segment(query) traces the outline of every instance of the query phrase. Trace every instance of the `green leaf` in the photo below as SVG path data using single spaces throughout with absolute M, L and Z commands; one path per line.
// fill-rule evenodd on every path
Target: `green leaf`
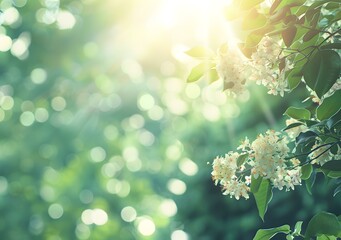
M 216 70 L 217 69 L 210 69 L 207 74 L 207 76 L 210 84 L 211 83 L 212 83 L 216 81 L 220 78 Z
M 303 75 L 302 68 L 298 66 L 298 67 L 296 66 L 295 68 L 291 69 L 287 76 L 287 80 L 289 85 L 290 90 L 292 90 L 294 89 L 298 86 L 301 81 Z
M 302 123 L 302 122 L 297 122 L 293 123 L 289 125 L 283 129 L 281 130 L 284 131 L 300 126 L 305 124 Z
M 333 95 L 329 97 L 324 99 L 320 106 L 316 109 L 316 114 L 318 119 L 321 120 L 327 119 L 331 117 L 339 111 L 341 107 L 341 90 L 337 90 Z
M 283 233 L 288 234 L 290 233 L 290 226 L 288 225 L 284 225 L 279 227 L 268 229 L 262 229 L 258 230 L 253 240 L 267 240 L 271 239 L 274 236 L 279 233 Z
M 192 57 L 199 58 L 210 58 L 214 56 L 214 54 L 212 50 L 208 48 L 201 46 L 196 46 L 185 52 L 188 55 Z
M 310 195 L 312 195 L 312 188 L 315 182 L 316 178 L 316 173 L 317 172 L 313 171 L 309 178 L 306 180 L 305 181 L 305 185 L 307 190 Z
M 267 210 L 267 207 L 269 203 L 271 200 L 273 194 L 272 191 L 272 187 L 269 180 L 267 179 L 262 179 L 262 181 L 257 192 L 253 194 L 255 198 L 257 207 L 258 209 L 259 215 L 264 222 L 264 216 Z
M 309 179 L 313 171 L 313 168 L 311 164 L 307 164 L 303 166 L 302 165 L 301 170 L 302 176 L 300 177 L 304 180 L 305 180 Z
M 309 221 L 306 231 L 304 240 L 309 240 L 319 234 L 323 234 L 327 235 L 338 236 L 341 232 L 341 223 L 339 222 L 337 217 L 333 214 L 325 212 L 321 212 L 317 214 Z
M 317 240 L 336 240 L 338 239 L 334 236 L 320 235 L 321 236 L 317 236 Z
M 256 9 L 252 9 L 244 18 L 242 24 L 242 28 L 243 30 L 247 30 L 258 29 L 264 26 L 266 26 L 265 25 L 267 21 L 266 17 L 262 14 L 258 13 Z
M 241 154 L 237 159 L 237 167 L 239 167 L 244 164 L 244 163 L 248 157 L 250 155 L 247 153 L 243 154 Z
M 323 50 L 317 52 L 306 64 L 303 69 L 304 80 L 309 87 L 316 92 L 317 96 L 321 98 L 324 94 L 328 92 L 330 88 L 334 85 L 340 74 L 341 66 L 341 59 L 338 53 L 332 50 Z
M 337 124 L 341 122 L 341 110 L 338 111 L 338 112 L 329 119 L 328 119 L 326 124 L 329 129 L 331 129 L 337 125 Z
M 306 42 L 307 42 L 317 35 L 318 33 L 319 35 L 320 31 L 313 29 L 315 30 L 311 30 L 306 33 L 303 37 L 303 41 Z
M 282 37 L 284 42 L 287 47 L 290 47 L 294 39 L 297 32 L 297 28 L 294 26 L 292 26 L 282 31 Z
M 303 221 L 298 221 L 295 225 L 293 235 L 300 235 L 301 233 L 301 232 Z
M 298 6 L 302 5 L 305 1 L 306 0 L 281 0 L 279 4 L 277 2 L 276 5 L 271 7 L 270 10 L 271 12 L 275 12 L 276 10 L 278 11 L 284 8 L 285 8 L 289 9 L 286 11 L 289 11 L 291 7 Z M 275 3 L 274 1 L 274 3 L 273 6 Z
M 341 171 L 341 160 L 332 160 L 327 162 L 321 166 L 321 169 L 333 171 Z
M 245 43 L 245 47 L 247 48 L 251 48 L 256 47 L 263 37 L 262 35 L 254 34 L 255 33 L 250 33 L 246 38 Z
M 311 131 L 307 131 L 305 132 L 301 132 L 296 138 L 296 143 L 297 145 L 302 144 L 306 145 L 308 142 L 315 141 L 315 139 L 318 135 L 315 132 Z
M 334 190 L 333 197 L 334 197 L 339 193 L 341 192 L 341 184 Z
M 290 107 L 285 111 L 284 115 L 286 115 L 292 118 L 297 120 L 304 119 L 310 119 L 311 115 L 309 110 L 302 108 Z
M 260 185 L 261 184 L 263 179 L 261 179 L 263 178 L 259 176 L 256 180 L 252 174 L 251 179 L 251 183 L 250 190 L 253 194 L 254 193 L 258 192 Z
M 324 49 L 341 49 L 341 43 L 331 43 L 323 45 L 319 48 Z
M 199 64 L 192 69 L 187 79 L 187 82 L 194 82 L 198 80 L 207 72 L 212 69 L 215 65 L 214 63 L 203 62 Z

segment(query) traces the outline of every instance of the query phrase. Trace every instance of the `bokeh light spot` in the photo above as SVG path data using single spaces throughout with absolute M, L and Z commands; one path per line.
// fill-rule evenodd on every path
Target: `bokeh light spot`
M 128 207 L 124 207 L 121 211 L 121 218 L 126 222 L 132 222 L 136 219 L 137 215 L 137 214 L 136 210 L 132 207 L 130 206 L 126 206 Z
M 185 182 L 182 181 L 178 179 L 170 179 L 167 184 L 167 187 L 169 191 L 176 195 L 181 195 L 185 193 L 187 188 Z
M 55 204 L 50 205 L 49 209 L 48 207 L 48 212 L 49 216 L 53 219 L 57 219 L 61 218 L 64 212 L 64 211 L 63 207 L 59 204 L 55 203 Z
M 137 228 L 140 233 L 144 236 L 150 236 L 154 234 L 156 228 L 154 222 L 148 217 L 140 217 L 142 218 L 138 220 Z

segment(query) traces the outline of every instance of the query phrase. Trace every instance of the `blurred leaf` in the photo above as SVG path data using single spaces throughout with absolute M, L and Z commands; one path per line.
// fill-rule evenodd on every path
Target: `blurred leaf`
M 210 69 L 208 73 L 207 72 L 209 82 L 212 83 L 218 80 L 219 80 L 220 77 L 219 76 L 216 70 L 217 69 Z
M 306 144 L 306 143 L 311 141 L 315 141 L 315 138 L 319 135 L 317 134 L 313 131 L 305 131 L 307 132 L 302 132 L 296 137 L 296 141 L 297 145 L 300 144 Z
M 246 9 L 250 9 L 256 6 L 264 1 L 265 0 L 241 0 L 241 9 L 248 10 Z
M 336 188 L 335 189 L 333 194 L 333 198 L 334 197 L 339 193 L 341 192 L 341 184 Z
M 321 32 L 317 30 L 311 30 L 307 32 L 303 37 L 303 41 L 306 42 L 310 40 L 318 34 Z
M 287 80 L 289 85 L 290 90 L 292 90 L 296 88 L 300 83 L 303 75 L 302 68 L 296 66 L 295 68 L 291 69 L 287 76 Z
M 308 110 L 303 108 L 290 107 L 285 111 L 284 115 L 286 115 L 292 118 L 297 120 L 304 119 L 310 119 L 311 115 L 309 111 Z
M 262 179 L 262 180 L 257 192 L 253 193 L 254 197 L 255 197 L 256 203 L 258 210 L 259 215 L 264 222 L 264 216 L 267 210 L 268 205 L 271 200 L 273 195 L 272 191 L 272 187 L 269 179 Z
M 341 49 L 341 43 L 331 43 L 323 45 L 319 48 L 324 49 Z
M 339 111 L 341 107 L 341 90 L 337 90 L 333 95 L 329 97 L 324 99 L 320 106 L 317 107 L 316 111 L 316 115 L 319 120 L 323 120 L 327 119 L 331 117 Z
M 338 239 L 334 236 L 332 236 L 328 235 L 330 236 L 324 235 L 319 235 L 321 236 L 317 236 L 317 240 L 336 240 Z
M 199 58 L 210 58 L 214 56 L 214 52 L 210 49 L 202 46 L 196 46 L 185 52 L 188 55 L 192 57 Z
M 242 28 L 243 30 L 247 30 L 258 29 L 264 26 L 266 26 L 265 25 L 267 21 L 266 17 L 262 14 L 258 13 L 256 9 L 252 9 L 244 18 L 242 24 Z
M 323 50 L 317 52 L 307 63 L 304 67 L 303 71 L 304 79 L 306 83 L 311 89 L 315 91 L 317 95 L 321 98 L 334 84 L 338 78 L 340 74 L 341 66 L 341 61 L 340 57 L 338 53 L 332 50 Z
M 316 178 L 316 172 L 314 171 L 313 170 L 310 176 L 306 181 L 305 179 L 305 185 L 307 190 L 310 195 L 312 195 L 312 188 L 315 182 Z
M 341 171 L 341 160 L 332 160 L 327 162 L 321 166 L 321 169 L 325 170 L 336 171 Z
M 250 155 L 246 153 L 247 154 L 244 154 L 240 155 L 237 159 L 237 167 L 239 167 L 244 164 L 244 163 L 248 157 Z
M 253 240 L 268 240 L 272 238 L 274 236 L 279 233 L 283 233 L 287 234 L 290 233 L 290 226 L 288 225 L 284 225 L 279 227 L 268 229 L 262 229 L 258 230 Z
M 337 217 L 333 214 L 326 212 L 321 212 L 317 214 L 309 221 L 305 234 L 305 240 L 308 240 L 315 236 L 319 234 L 323 234 L 327 235 L 338 236 L 341 232 L 341 223 L 339 222 Z
M 302 122 L 297 122 L 293 123 L 289 125 L 283 129 L 281 130 L 284 131 L 300 126 L 305 124 L 302 123 Z
M 311 164 L 307 164 L 301 167 L 302 176 L 301 174 L 301 176 L 302 180 L 306 180 L 309 179 L 313 171 L 313 168 Z
M 211 62 L 206 62 L 206 61 L 199 64 L 192 69 L 187 79 L 187 82 L 194 82 L 200 79 L 201 77 L 215 66 L 215 64 Z
M 297 28 L 294 26 L 292 26 L 282 31 L 282 37 L 284 42 L 287 47 L 290 47 L 294 39 L 297 32 Z

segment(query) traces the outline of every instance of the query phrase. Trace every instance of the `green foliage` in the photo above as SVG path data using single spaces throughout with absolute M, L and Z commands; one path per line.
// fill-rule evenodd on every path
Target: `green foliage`
M 284 225 L 282 226 L 270 229 L 262 229 L 258 230 L 253 240 L 268 240 L 270 239 L 279 233 L 283 233 L 287 234 L 290 233 L 290 226 L 288 225 Z
M 321 212 L 317 214 L 309 221 L 305 234 L 305 240 L 308 240 L 320 234 L 329 235 L 336 237 L 340 237 L 341 235 L 341 224 L 337 217 L 333 214 L 325 212 Z
M 331 96 L 324 99 L 320 106 L 317 107 L 316 111 L 316 115 L 319 120 L 325 120 L 330 118 L 335 114 L 341 109 L 341 100 L 340 102 L 341 96 L 341 90 L 338 90 Z
M 260 184 L 259 185 L 258 189 L 255 187 L 257 190 L 254 190 L 253 194 L 257 205 L 258 211 L 260 217 L 264 222 L 264 216 L 267 210 L 269 202 L 271 201 L 273 195 L 272 191 L 272 187 L 269 180 L 267 179 L 262 179 Z
M 310 119 L 311 115 L 309 111 L 303 108 L 289 107 L 285 112 L 284 114 L 294 119 L 300 120 L 303 119 Z
M 334 85 L 337 79 L 339 78 L 341 69 L 341 59 L 338 53 L 332 50 L 323 50 L 317 52 L 307 63 L 304 68 L 304 79 L 307 85 L 316 92 L 317 95 L 321 98 L 324 94 L 328 92 L 330 88 Z

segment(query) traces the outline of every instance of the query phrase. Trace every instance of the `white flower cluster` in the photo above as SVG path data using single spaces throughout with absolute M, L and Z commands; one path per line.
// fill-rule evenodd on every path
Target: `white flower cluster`
M 268 93 L 273 95 L 277 95 L 278 93 L 283 97 L 285 91 L 287 91 L 287 82 L 285 78 L 285 71 L 288 70 L 289 65 L 288 61 L 285 65 L 285 70 L 280 71 L 278 67 L 279 63 L 279 57 L 281 57 L 281 47 L 279 43 L 274 39 L 266 35 L 261 41 L 258 46 L 256 52 L 252 54 L 250 64 L 252 68 L 252 73 L 249 79 L 256 81 L 256 84 L 263 85 L 269 89 Z
M 223 80 L 224 84 L 224 89 L 226 89 L 229 94 L 234 95 L 238 95 L 242 94 L 245 90 L 246 78 L 244 70 L 244 60 L 239 52 L 234 49 L 232 49 L 228 45 L 224 45 L 218 49 L 218 60 L 216 65 L 216 69 L 219 76 Z
M 299 166 L 300 162 L 296 159 L 286 160 L 290 149 L 286 146 L 288 142 L 286 136 L 280 135 L 280 133 L 269 129 L 264 135 L 260 134 L 251 144 L 247 138 L 246 138 L 238 148 L 243 152 L 239 153 L 235 152 L 230 152 L 223 157 L 217 157 L 214 159 L 213 166 L 212 177 L 216 184 L 220 183 L 222 185 L 225 195 L 229 195 L 238 199 L 241 197 L 248 199 L 250 190 L 249 186 L 251 182 L 251 176 L 255 179 L 261 177 L 265 179 L 269 179 L 273 186 L 281 190 L 285 187 L 287 191 L 294 188 L 295 185 L 301 185 L 301 171 Z M 238 164 L 238 159 L 244 156 L 247 156 L 244 162 Z M 252 176 L 246 175 L 243 174 L 249 171 Z
M 235 152 L 230 152 L 226 154 L 225 153 L 225 157 L 215 157 L 213 165 L 212 178 L 215 182 L 216 186 L 219 182 L 223 187 L 223 195 L 229 195 L 236 198 L 238 200 L 241 196 L 247 199 L 249 198 L 248 192 L 250 191 L 248 186 L 250 182 L 248 177 L 246 177 L 244 182 L 237 177 L 237 170 L 242 170 L 243 168 L 237 166 L 237 160 L 240 155 Z
M 275 95 L 280 94 L 282 97 L 287 89 L 287 83 L 284 72 L 287 71 L 289 67 L 289 63 L 287 62 L 284 70 L 280 71 L 278 67 L 279 63 L 279 58 L 281 55 L 281 48 L 279 43 L 271 37 L 265 36 L 259 44 L 255 53 L 253 53 L 250 60 L 245 59 L 237 49 L 232 49 L 227 45 L 223 45 L 218 51 L 218 56 L 216 68 L 219 76 L 224 82 L 224 88 L 234 95 L 239 95 L 244 91 L 247 80 L 255 81 L 259 85 L 263 85 L 269 89 L 268 93 Z

